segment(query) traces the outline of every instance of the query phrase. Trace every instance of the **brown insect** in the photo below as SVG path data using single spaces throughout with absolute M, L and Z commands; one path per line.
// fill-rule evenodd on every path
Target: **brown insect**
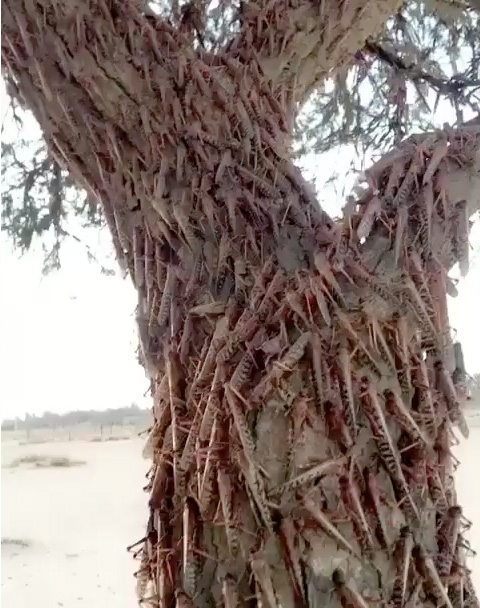
M 155 280 L 154 257 L 154 242 L 147 231 L 145 235 L 144 254 L 145 258 L 144 266 L 145 264 L 145 273 L 146 283 L 149 291 L 152 287 Z
M 222 583 L 222 594 L 224 602 L 225 608 L 237 608 L 239 602 L 239 598 L 238 593 L 237 584 L 233 576 L 227 573 Z
M 185 591 L 192 597 L 195 595 L 200 573 L 199 557 L 195 553 L 193 549 L 198 543 L 199 535 L 199 518 L 198 507 L 195 503 L 192 498 L 187 498 L 183 510 L 183 527 L 182 531 L 183 539 L 183 549 L 182 553 L 183 561 L 183 583 Z
M 425 330 L 433 336 L 438 332 L 432 319 L 435 319 L 434 315 L 429 313 L 422 297 L 419 292 L 415 283 L 409 275 L 404 280 L 407 291 L 407 296 L 411 304 L 414 308 L 420 322 Z
M 177 589 L 175 592 L 175 598 L 176 602 L 175 604 L 175 608 L 194 608 L 194 604 L 192 600 L 183 590 Z
M 464 437 L 468 439 L 469 433 L 468 426 L 462 412 L 461 413 L 460 405 L 453 381 L 442 360 L 437 360 L 434 365 L 436 380 L 436 384 L 439 390 L 445 397 L 447 404 L 450 418 L 453 424 L 456 424 Z
M 360 240 L 368 238 L 374 225 L 375 221 L 382 209 L 382 204 L 381 200 L 377 195 L 373 195 L 363 210 L 362 218 L 357 229 L 357 235 Z
M 163 328 L 167 326 L 171 312 L 170 308 L 173 300 L 176 282 L 176 277 L 174 269 L 172 265 L 168 265 L 167 270 L 167 275 L 161 298 L 157 320 L 160 327 Z
M 426 364 L 421 356 L 416 359 L 417 363 L 415 371 L 416 381 L 416 385 L 418 389 L 419 397 L 419 411 L 423 418 L 424 423 L 430 438 L 435 438 L 437 431 L 437 418 L 432 396 L 432 389 L 429 378 L 428 371 Z
M 459 463 L 458 459 L 451 453 L 451 429 L 449 420 L 447 418 L 439 427 L 437 436 L 434 447 L 438 456 L 439 474 L 445 486 L 446 481 L 451 472 L 456 470 Z
M 469 249 L 470 247 L 468 239 L 469 231 L 469 213 L 467 201 L 460 201 L 455 206 L 455 210 L 453 220 L 455 235 L 455 240 L 456 250 L 461 276 L 464 277 L 468 274 L 469 266 Z
M 369 605 L 360 593 L 351 584 L 347 584 L 344 572 L 340 569 L 336 569 L 332 574 L 332 580 L 341 604 L 343 608 L 369 608 Z
M 134 225 L 133 236 L 134 264 L 134 277 L 135 285 L 138 289 L 142 288 L 145 283 L 145 263 L 144 252 L 145 238 L 141 227 L 137 225 L 135 227 Z
M 414 186 L 415 177 L 419 169 L 418 160 L 414 158 L 411 162 L 409 167 L 395 196 L 392 202 L 392 206 L 397 209 L 403 206 L 407 203 L 407 198 L 411 192 Z
M 217 319 L 212 338 L 205 357 L 204 357 L 202 366 L 194 380 L 194 385 L 197 385 L 202 382 L 212 373 L 215 363 L 217 357 L 221 351 L 221 348 L 227 339 L 229 327 L 229 319 L 227 316 L 223 316 Z
M 441 514 L 446 514 L 449 505 L 445 491 L 445 488 L 437 468 L 436 463 L 431 463 L 427 462 L 426 466 L 427 472 L 427 478 L 430 497 L 436 506 L 437 511 Z
M 364 468 L 364 477 L 371 506 L 371 509 L 377 520 L 378 524 L 376 528 L 376 535 L 383 549 L 388 550 L 389 546 L 389 536 L 381 507 L 380 489 L 375 475 L 368 468 Z
M 377 395 L 368 378 L 364 377 L 362 381 L 363 394 L 362 395 L 362 406 L 371 428 L 380 454 L 390 475 L 400 487 L 405 502 L 403 508 L 408 516 L 420 520 L 418 509 L 412 497 L 407 483 L 404 476 L 401 465 L 400 456 L 388 429 L 384 414 Z
M 166 362 L 166 370 L 168 379 L 169 395 L 171 414 L 172 437 L 174 480 L 176 488 L 182 478 L 180 474 L 179 461 L 184 442 L 186 438 L 186 434 L 180 425 L 180 418 L 184 415 L 185 407 L 185 403 L 181 395 L 180 385 L 181 379 L 181 368 L 178 355 L 171 350 L 167 350 L 165 354 Z
M 325 253 L 323 252 L 316 252 L 314 259 L 314 264 L 322 279 L 326 284 L 333 288 L 342 302 L 345 307 L 346 305 L 340 286 L 336 279 L 334 274 L 330 268 L 330 263 Z
M 404 396 L 410 398 L 412 391 L 412 382 L 411 384 L 412 375 L 409 350 L 410 334 L 407 321 L 405 317 L 400 317 L 397 323 L 397 335 L 399 348 L 396 351 L 401 361 L 401 370 L 399 373 L 399 380 L 402 392 Z
M 419 602 L 419 598 L 423 585 L 423 581 L 419 580 L 416 584 L 408 600 L 404 605 L 404 608 L 420 608 L 421 604 Z M 453 608 L 457 608 L 456 606 Z
M 465 572 L 465 581 L 464 588 L 465 586 L 466 605 L 470 608 L 479 608 L 480 604 L 472 581 L 470 572 L 467 569 Z
M 430 446 L 430 442 L 418 425 L 405 405 L 400 395 L 394 391 L 389 390 L 384 393 L 386 406 L 388 410 L 401 426 L 411 437 L 413 441 L 419 441 L 426 446 Z
M 253 466 L 254 460 L 254 454 L 255 444 L 245 417 L 241 407 L 238 402 L 238 397 L 227 383 L 225 386 L 225 395 L 232 414 L 236 430 L 241 442 L 245 456 L 251 466 Z
M 311 340 L 311 332 L 304 332 L 290 347 L 281 359 L 274 362 L 270 370 L 265 376 L 257 385 L 251 393 L 250 398 L 254 403 L 257 403 L 266 397 L 272 388 L 274 380 L 278 380 L 285 374 L 293 372 L 297 363 L 301 360 L 305 353 L 307 346 Z
M 359 334 L 355 329 L 349 319 L 349 315 L 348 315 L 338 308 L 337 307 L 335 313 L 341 326 L 345 329 L 364 354 L 373 368 L 377 369 L 377 363 L 366 344 L 364 342 Z
M 189 469 L 195 458 L 195 446 L 198 439 L 201 426 L 204 415 L 205 404 L 203 403 L 197 406 L 195 412 L 179 462 L 179 469 L 186 473 Z
M 151 508 L 150 512 L 145 536 L 141 539 L 132 544 L 127 547 L 127 551 L 130 552 L 134 548 L 148 541 L 152 546 L 156 545 L 158 541 L 158 535 L 154 523 L 154 512 Z
M 437 536 L 437 542 L 438 550 L 436 562 L 437 571 L 441 579 L 445 579 L 449 576 L 451 569 L 453 560 L 457 546 L 457 542 L 460 530 L 460 522 L 462 515 L 462 510 L 460 506 L 456 505 L 449 508 L 443 522 L 440 526 Z
M 203 414 L 198 434 L 201 441 L 208 441 L 212 427 L 215 415 L 221 411 L 222 403 L 222 372 L 220 367 L 216 367 L 215 374 L 209 389 L 207 401 Z
M 342 447 L 344 453 L 353 446 L 353 440 L 344 419 L 343 413 L 343 409 L 341 406 L 330 401 L 325 401 L 323 404 L 325 420 L 328 435 Z
M 449 147 L 449 143 L 447 139 L 441 139 L 435 146 L 428 162 L 427 168 L 423 176 L 423 184 L 425 185 L 431 181 L 440 164 L 443 159 L 447 154 Z
M 453 608 L 465 608 L 465 583 L 463 574 L 458 576 L 455 580 L 450 583 L 448 587 L 448 596 L 452 604 Z
M 463 350 L 461 343 L 457 341 L 453 344 L 455 364 L 455 369 L 453 373 L 452 378 L 454 385 L 457 391 L 457 393 L 460 392 L 461 397 L 465 398 L 467 394 L 467 389 L 466 385 L 467 381 L 467 376 L 466 372 L 464 359 Z
M 404 526 L 400 531 L 400 536 L 395 546 L 394 553 L 394 557 L 397 569 L 392 592 L 391 601 L 394 608 L 401 608 L 405 605 L 408 587 L 410 568 L 412 561 L 412 553 L 414 542 L 412 532 L 408 526 Z
M 266 606 L 276 606 L 277 602 L 273 584 L 272 575 L 268 564 L 265 559 L 259 557 L 255 557 L 249 562 L 256 582 L 261 592 L 259 599 L 261 600 L 261 605 L 265 605 L 265 600 L 267 600 Z
M 422 189 L 424 206 L 423 213 L 424 213 L 423 218 L 426 225 L 422 228 L 425 230 L 425 237 L 426 243 L 430 244 L 431 240 L 432 228 L 432 219 L 434 207 L 434 196 L 433 185 L 430 183 L 424 185 Z
M 227 539 L 230 552 L 233 557 L 237 556 L 239 549 L 239 543 L 234 524 L 234 515 L 232 503 L 233 491 L 230 475 L 227 472 L 223 467 L 219 467 L 217 474 L 217 480 L 220 498 L 220 502 L 224 520 Z
M 297 475 L 283 484 L 272 492 L 272 495 L 277 496 L 283 495 L 284 493 L 295 490 L 303 485 L 320 478 L 328 473 L 329 471 L 334 470 L 345 463 L 345 458 L 339 459 L 332 459 L 313 466 L 306 471 Z
M 338 354 L 339 364 L 341 372 L 341 390 L 342 400 L 344 404 L 344 409 L 348 425 L 353 436 L 356 437 L 358 430 L 356 407 L 354 400 L 354 394 L 352 382 L 352 370 L 350 360 L 350 356 L 346 347 L 341 347 Z
M 424 583 L 427 587 L 429 591 L 437 600 L 448 608 L 453 608 L 445 587 L 439 576 L 438 572 L 432 559 L 425 551 L 421 545 L 415 545 L 412 551 L 412 555 L 417 571 L 424 580 Z
M 304 500 L 304 507 L 313 520 L 315 522 L 335 541 L 344 549 L 351 554 L 359 558 L 358 554 L 352 546 L 338 530 L 323 511 L 315 503 L 311 498 L 306 497 Z
M 322 405 L 326 398 L 326 395 L 329 391 L 329 376 L 326 372 L 326 364 L 322 357 L 323 348 L 320 336 L 314 332 L 311 339 L 311 346 L 313 378 L 315 382 L 315 391 L 318 405 L 320 410 L 323 409 Z
M 310 277 L 310 288 L 316 299 L 317 305 L 320 312 L 327 326 L 331 326 L 331 318 L 326 299 L 324 294 L 322 290 L 323 286 L 320 277 Z
M 230 384 L 231 388 L 237 392 L 246 384 L 249 379 L 252 372 L 255 366 L 255 361 L 252 353 L 248 351 L 244 352 L 234 371 L 230 380 Z
M 395 360 L 391 351 L 384 333 L 378 321 L 374 316 L 368 315 L 367 319 L 372 342 L 374 345 L 377 352 L 381 352 L 379 348 L 378 343 L 379 342 L 388 360 L 391 369 L 395 371 Z
M 215 450 L 219 440 L 220 434 L 220 422 L 217 414 L 215 413 L 213 417 L 206 457 L 202 476 L 199 475 L 198 484 L 198 490 L 199 504 L 202 514 L 207 513 L 213 498 L 213 487 L 215 475 L 215 460 L 216 462 Z
M 305 601 L 305 597 L 303 583 L 302 570 L 298 554 L 295 546 L 296 530 L 291 518 L 282 518 L 280 525 L 280 540 L 283 546 L 284 559 L 290 572 L 291 577 L 297 597 Z
M 353 480 L 344 475 L 339 478 L 340 494 L 344 505 L 348 514 L 352 520 L 357 537 L 363 553 L 369 557 L 373 556 L 374 548 L 373 536 L 365 513 L 363 509 L 358 490 Z
M 395 256 L 395 263 L 398 264 L 402 254 L 402 249 L 404 248 L 406 236 L 408 221 L 408 208 L 404 205 L 399 207 L 397 212 L 396 225 L 395 242 L 394 246 Z

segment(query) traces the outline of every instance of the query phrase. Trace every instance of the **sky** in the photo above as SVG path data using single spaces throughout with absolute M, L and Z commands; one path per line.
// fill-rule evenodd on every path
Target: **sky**
M 83 245 L 67 238 L 61 252 L 62 268 L 46 276 L 42 274 L 43 253 L 39 243 L 27 254 L 22 257 L 1 232 L 0 239 L 0 418 L 23 417 L 26 413 L 40 415 L 45 411 L 60 413 L 74 410 L 103 409 L 127 406 L 133 403 L 146 407 L 150 403 L 146 393 L 149 385 L 144 372 L 136 359 L 137 339 L 135 320 L 136 294 L 130 281 L 117 276 L 106 276 L 101 273 L 99 264 L 89 261 Z M 80 235 L 101 259 L 113 254 L 108 232 L 89 229 Z M 20 135 L 38 136 L 38 127 L 32 117 Z M 18 133 L 7 115 L 5 119 L 5 140 L 10 139 Z M 0 93 L 2 123 L 5 116 L 6 99 L 3 82 Z
M 0 415 L 2 419 L 29 414 L 41 415 L 45 411 L 60 413 L 73 410 L 102 409 L 126 406 L 134 402 L 142 406 L 149 406 L 147 379 L 136 359 L 137 342 L 134 315 L 136 296 L 130 281 L 119 276 L 108 277 L 101 274 L 98 266 L 90 262 L 78 244 L 71 242 L 64 247 L 61 270 L 44 277 L 41 272 L 42 256 L 35 250 L 20 258 L 2 234 L 0 238 Z M 459 297 L 450 301 L 450 321 L 463 345 L 468 373 L 480 373 L 480 325 L 478 321 L 480 306 L 480 261 L 476 257 L 467 278 L 458 283 Z M 338 214 L 342 204 L 343 194 L 324 183 L 336 168 L 341 178 L 347 171 L 351 159 L 337 151 L 321 157 L 310 155 L 301 164 L 308 179 L 315 179 L 322 206 L 332 215 Z M 480 251 L 480 222 L 476 222 L 470 239 L 476 249 Z M 99 233 L 94 244 L 100 250 L 108 252 L 108 235 Z M 450 117 L 440 116 L 440 125 Z M 354 176 L 350 176 L 344 183 L 351 184 Z M 2 90 L 2 105 L 6 99 Z
M 44 278 L 41 273 L 42 256 L 32 252 L 20 259 L 3 238 L 0 246 L 1 264 L 0 339 L 0 410 L 2 419 L 31 413 L 40 414 L 47 410 L 57 412 L 127 406 L 134 402 L 147 405 L 144 395 L 148 385 L 143 371 L 136 359 L 136 332 L 134 320 L 135 292 L 130 283 L 118 277 L 104 277 L 96 265 L 89 263 L 78 247 L 68 246 L 64 253 L 62 269 Z

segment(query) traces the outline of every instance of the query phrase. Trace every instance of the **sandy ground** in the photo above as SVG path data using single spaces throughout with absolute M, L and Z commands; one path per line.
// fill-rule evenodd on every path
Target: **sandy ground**
M 476 416 L 475 421 L 469 419 L 470 433 L 469 439 L 461 441 L 459 445 L 454 448 L 454 453 L 461 463 L 456 473 L 456 485 L 459 504 L 463 506 L 465 515 L 473 524 L 467 535 L 473 549 L 480 553 L 480 418 Z M 472 558 L 468 561 L 468 566 L 472 571 L 472 577 L 475 587 L 480 595 L 480 555 Z
M 146 497 L 140 489 L 148 464 L 141 459 L 142 440 L 131 440 L 99 443 L 83 441 L 46 443 L 39 445 L 19 445 L 15 442 L 2 442 L 2 467 L 8 465 L 13 459 L 30 454 L 67 456 L 72 459 L 86 461 L 86 465 L 69 468 L 35 468 L 22 465 L 17 468 L 2 468 L 1 522 L 2 539 L 22 540 L 29 544 L 24 547 L 2 542 L 1 600 L 4 608 L 54 608 L 58 607 L 73 608 L 131 608 L 136 605 L 132 575 L 134 563 L 124 547 L 143 536 L 146 517 Z M 480 550 L 480 424 L 471 426 L 470 440 L 459 445 L 455 451 L 462 463 L 457 472 L 457 485 L 460 503 L 464 506 L 465 515 L 475 523 L 468 535 L 474 549 Z M 476 587 L 480 590 L 480 561 L 478 557 L 470 562 Z
M 126 546 L 141 538 L 145 530 L 147 496 L 140 490 L 148 464 L 141 458 L 142 440 L 131 440 L 99 443 L 78 441 L 19 446 L 12 442 L 2 442 L 1 519 L 2 548 L 1 598 L 4 608 L 25 608 L 35 606 L 42 608 L 105 608 L 131 608 L 137 605 L 135 600 L 133 570 L 135 563 L 126 550 Z M 31 454 L 67 456 L 72 459 L 86 461 L 86 465 L 67 468 L 37 468 L 22 466 L 10 469 L 4 467 L 15 458 Z M 23 547 L 3 542 L 10 539 L 25 541 L 29 546 Z

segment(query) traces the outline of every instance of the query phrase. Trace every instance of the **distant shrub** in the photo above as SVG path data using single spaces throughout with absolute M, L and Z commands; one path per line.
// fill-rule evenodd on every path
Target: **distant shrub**
M 20 446 L 31 445 L 35 445 L 44 444 L 49 442 L 49 440 L 45 438 L 34 438 L 26 440 L 23 441 L 19 441 L 18 444 Z
M 94 437 L 88 440 L 91 442 L 104 442 L 121 441 L 130 440 L 131 438 L 130 436 L 126 435 L 120 435 L 120 436 L 98 437 Z
M 85 465 L 86 461 L 74 460 L 64 456 L 48 456 L 35 454 L 31 454 L 16 458 L 10 463 L 9 468 L 16 468 L 22 465 L 32 465 L 38 468 L 49 468 L 53 467 L 60 468 L 64 468 Z
M 23 419 L 7 420 L 2 421 L 1 426 L 2 431 L 25 430 L 30 431 L 40 429 L 51 429 L 68 428 L 84 424 L 90 424 L 94 426 L 123 426 L 127 424 L 138 426 L 149 426 L 152 422 L 152 413 L 151 408 L 147 409 L 140 408 L 135 403 L 130 406 L 104 410 L 105 411 L 89 410 L 82 411 L 80 410 L 59 414 L 51 412 L 45 412 L 40 416 L 26 414 Z
M 4 546 L 11 546 L 19 548 L 28 548 L 31 544 L 30 540 L 6 537 L 2 537 L 1 540 L 1 545 Z

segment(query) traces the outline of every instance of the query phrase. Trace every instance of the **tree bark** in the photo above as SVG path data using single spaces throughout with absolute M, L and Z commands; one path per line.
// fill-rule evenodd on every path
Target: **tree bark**
M 464 561 L 463 519 L 454 494 L 451 425 L 467 432 L 459 404 L 464 380 L 459 347 L 451 344 L 446 310 L 447 270 L 458 260 L 464 272 L 468 263 L 468 213 L 476 206 L 472 188 L 478 179 L 480 137 L 478 126 L 411 139 L 371 168 L 358 200 L 350 200 L 344 220 L 337 225 L 319 208 L 314 195 L 290 159 L 292 108 L 284 91 L 295 85 L 290 100 L 297 102 L 336 65 L 339 55 L 350 57 L 388 16 L 398 2 L 343 3 L 343 21 L 336 2 L 320 3 L 328 26 L 315 30 L 316 2 L 272 2 L 260 7 L 272 25 L 269 31 L 250 4 L 238 39 L 228 49 L 215 55 L 191 49 L 183 35 L 157 18 L 144 16 L 132 2 L 90 3 L 2 0 L 2 59 L 40 123 L 53 153 L 102 202 L 120 262 L 128 269 L 139 295 L 138 320 L 144 364 L 153 384 L 155 424 L 144 452 L 154 458 L 149 483 L 151 513 L 137 578 L 140 598 L 154 606 L 311 606 L 363 606 L 381 603 L 403 608 L 407 599 L 425 606 L 460 606 L 459 599 L 476 602 Z M 298 34 L 289 38 L 285 23 L 294 23 Z M 272 46 L 260 44 L 270 31 L 274 33 Z M 284 35 L 285 51 L 278 53 L 278 34 Z
M 378 34 L 389 17 L 394 14 L 401 4 L 398 0 L 390 0 L 383 2 L 326 0 L 322 2 L 315 0 L 276 0 L 272 1 L 263 0 L 255 2 L 245 2 L 240 33 L 228 48 L 228 52 L 247 64 L 258 62 L 274 93 L 285 96 L 296 104 L 301 105 L 316 86 L 335 70 L 340 69 L 349 63 L 352 57 L 364 44 L 367 37 Z

